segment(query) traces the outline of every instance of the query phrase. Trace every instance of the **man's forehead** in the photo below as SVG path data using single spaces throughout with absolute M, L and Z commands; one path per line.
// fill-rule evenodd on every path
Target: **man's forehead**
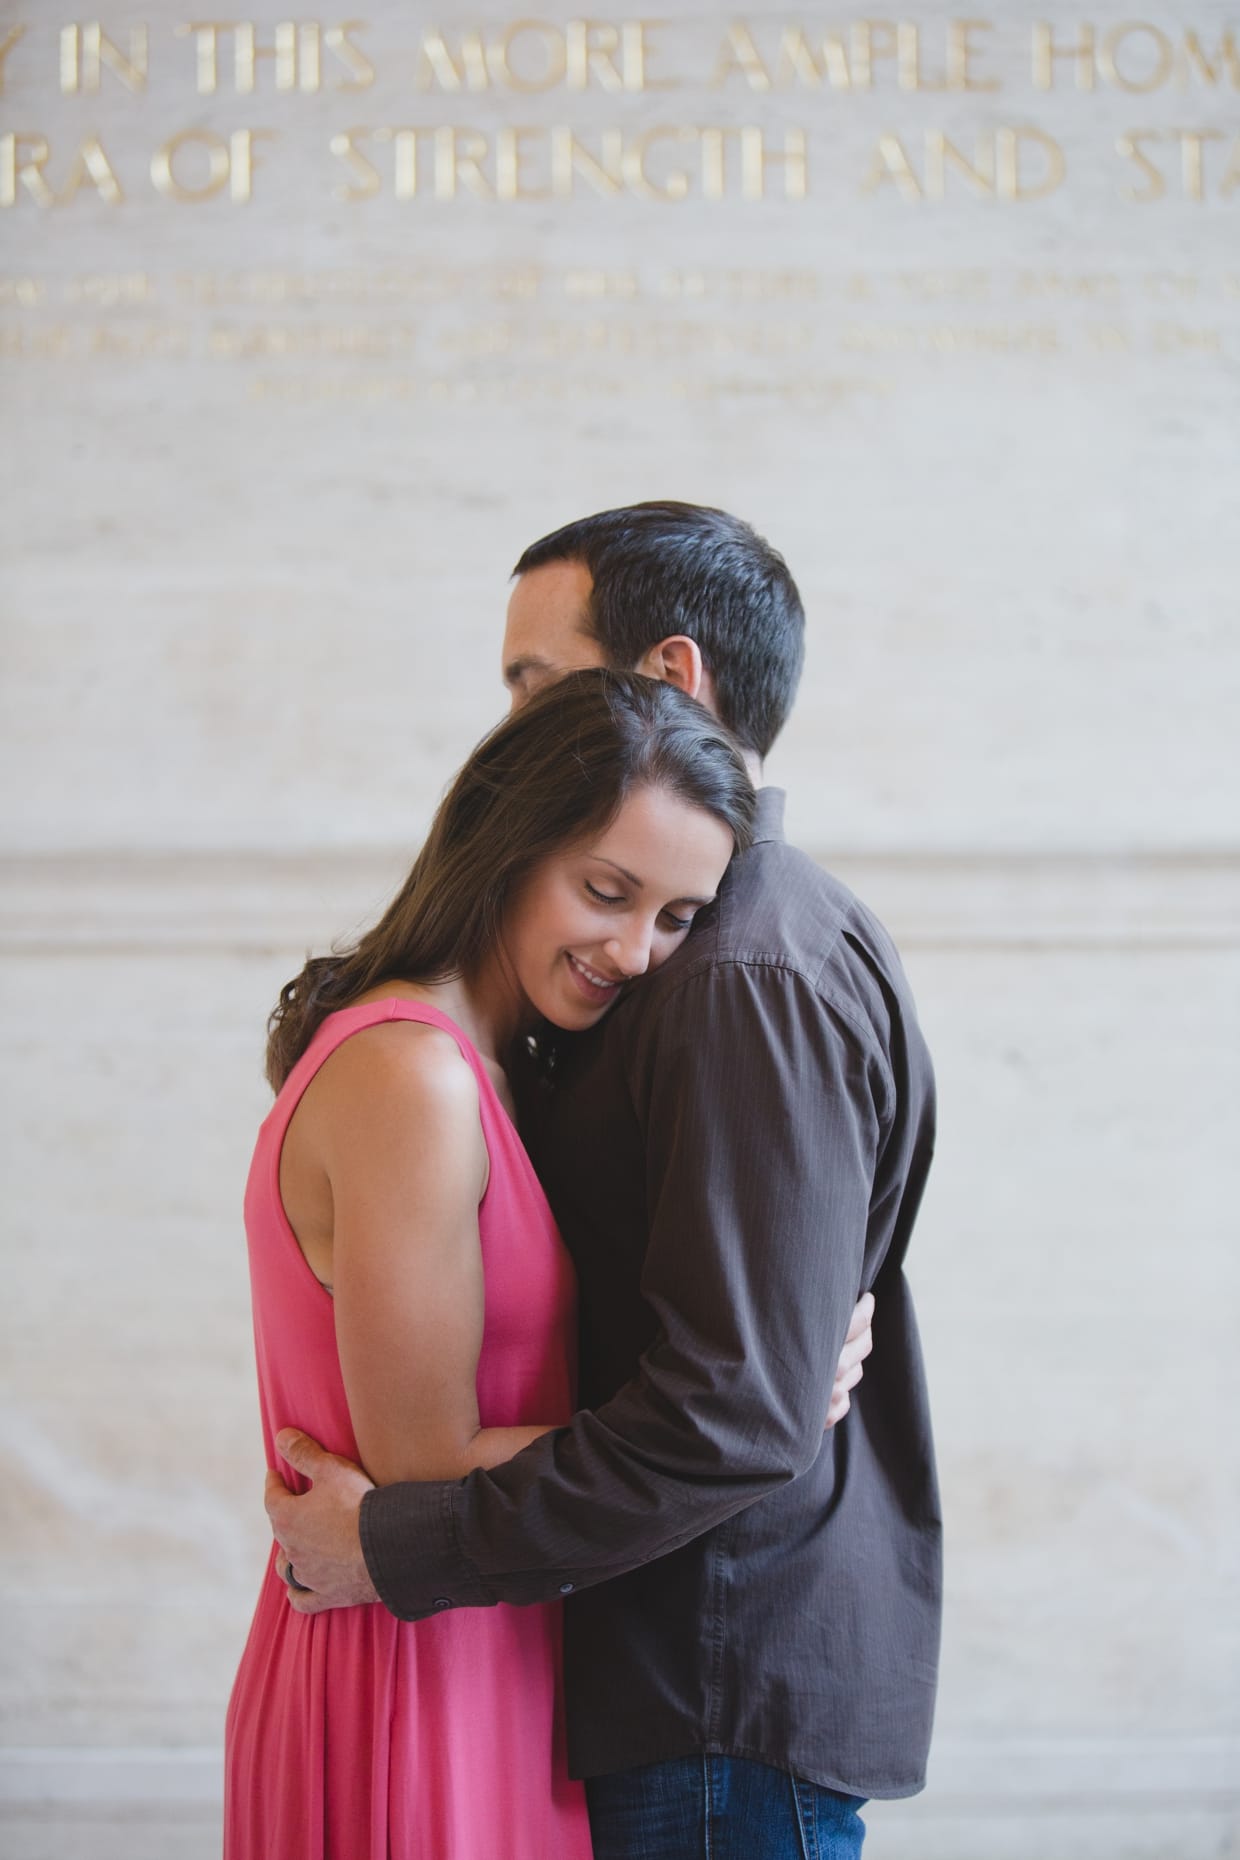
M 579 560 L 559 560 L 529 569 L 517 578 L 510 597 L 510 611 L 519 614 L 549 612 L 568 618 L 585 613 L 593 587 L 592 575 L 587 565 Z
M 608 662 L 588 624 L 588 603 L 593 579 L 583 563 L 557 562 L 529 570 L 519 578 L 510 599 L 502 655 L 502 677 L 517 703 L 569 671 Z
M 589 638 L 588 606 L 592 583 L 588 570 L 581 564 L 557 563 L 534 569 L 519 578 L 509 600 L 505 641 L 505 659 L 517 654 L 540 657 L 560 653 L 570 642 Z

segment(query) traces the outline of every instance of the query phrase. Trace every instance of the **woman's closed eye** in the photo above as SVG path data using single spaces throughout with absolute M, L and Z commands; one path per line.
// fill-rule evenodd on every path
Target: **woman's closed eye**
M 619 907 L 626 905 L 628 901 L 627 894 L 609 894 L 587 880 L 585 884 L 585 889 L 590 898 L 603 905 Z M 690 928 L 693 921 L 693 915 L 685 917 L 678 916 L 670 910 L 665 910 L 659 914 L 664 927 L 670 931 L 677 932 Z

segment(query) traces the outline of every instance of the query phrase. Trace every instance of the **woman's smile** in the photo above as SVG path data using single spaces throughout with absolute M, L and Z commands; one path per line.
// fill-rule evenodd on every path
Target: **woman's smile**
M 585 997 L 593 1005 L 606 1006 L 614 1000 L 626 977 L 607 977 L 587 965 L 569 950 L 565 954 L 574 981 Z
M 525 1010 L 572 1031 L 584 1031 L 614 1004 L 628 983 L 657 969 L 685 939 L 697 911 L 713 901 L 734 845 L 732 831 L 718 816 L 655 784 L 643 783 L 628 794 L 604 829 L 545 857 L 523 880 L 506 910 L 504 942 L 506 970 Z

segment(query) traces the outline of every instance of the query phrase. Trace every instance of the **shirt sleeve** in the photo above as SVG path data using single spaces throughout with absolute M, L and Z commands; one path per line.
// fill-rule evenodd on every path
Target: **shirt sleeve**
M 660 1326 L 631 1379 L 610 1401 L 537 1440 L 508 1463 L 457 1482 L 389 1486 L 366 1495 L 361 1522 L 363 1552 L 380 1599 L 400 1618 L 416 1619 L 448 1606 L 543 1602 L 611 1578 L 668 1553 L 805 1470 L 832 1444 L 823 1431 L 836 1364 L 865 1270 L 865 1242 L 889 1080 L 871 1031 L 823 999 L 800 973 L 772 964 L 733 961 L 693 973 L 642 1022 L 629 1058 L 629 1084 L 646 1145 L 649 1242 L 641 1288 Z

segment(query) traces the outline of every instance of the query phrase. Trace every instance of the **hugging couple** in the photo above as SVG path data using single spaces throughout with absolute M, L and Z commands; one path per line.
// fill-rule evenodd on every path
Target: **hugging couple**
M 922 1787 L 935 1688 L 940 1598 L 940 1522 L 924 1373 L 903 1261 L 933 1148 L 933 1075 L 902 969 L 886 932 L 843 886 L 782 840 L 780 793 L 759 787 L 761 765 L 792 704 L 803 658 L 804 611 L 783 559 L 747 525 L 719 510 L 668 502 L 603 512 L 542 538 L 517 563 L 502 657 L 512 714 L 478 746 L 449 789 L 409 876 L 377 927 L 288 982 L 270 1019 L 267 1070 L 277 1098 L 259 1136 L 245 1197 L 273 1553 L 228 1710 L 225 1860 L 841 1860 L 861 1852 L 863 1802 Z

